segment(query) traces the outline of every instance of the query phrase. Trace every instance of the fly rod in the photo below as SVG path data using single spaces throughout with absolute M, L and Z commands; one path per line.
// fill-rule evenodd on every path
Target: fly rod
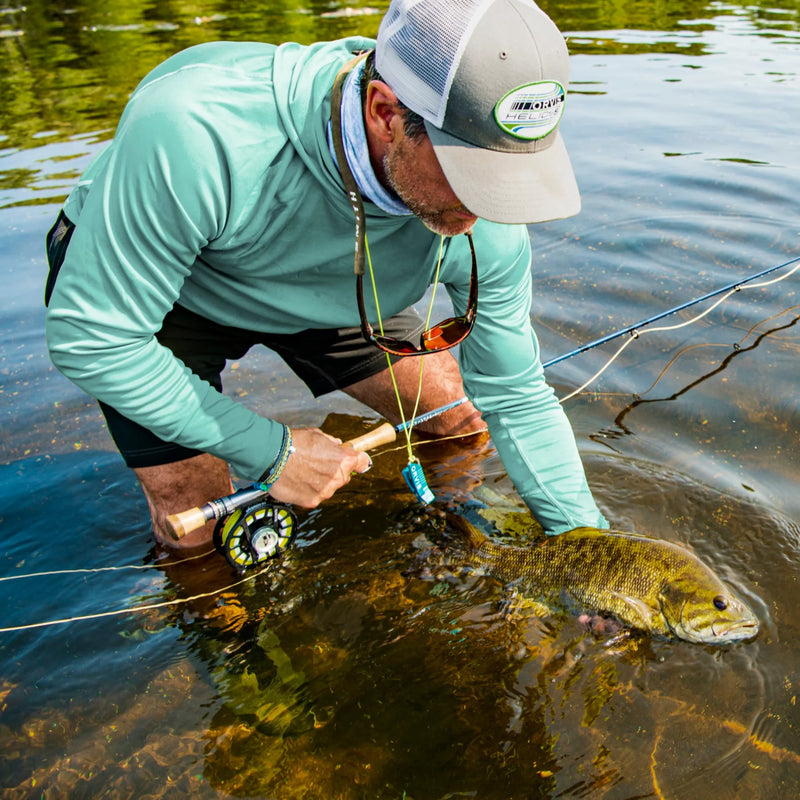
M 742 286 L 752 281 L 800 261 L 800 255 L 780 264 L 765 269 L 700 296 L 601 337 L 542 363 L 544 369 L 627 334 L 635 334 L 645 326 L 671 315 L 729 291 L 737 290 Z M 406 424 L 411 425 L 432 418 L 461 403 L 466 402 L 467 398 L 463 398 L 440 408 L 435 409 L 420 417 Z
M 258 484 L 254 484 L 230 495 L 213 500 L 201 507 L 197 507 L 171 515 L 166 518 L 166 527 L 171 536 L 178 541 L 190 532 L 200 527 L 210 520 L 219 519 L 230 514 L 236 510 L 253 504 L 265 499 L 268 493 Z M 385 423 L 371 431 L 344 443 L 361 452 L 365 452 L 378 446 L 394 441 L 396 437 L 396 430 L 391 424 Z
M 663 318 L 729 291 L 736 290 L 741 286 L 756 279 L 800 261 L 800 255 L 783 263 L 763 270 L 676 306 L 590 342 L 562 355 L 543 363 L 544 368 L 548 367 L 629 333 L 635 334 L 639 329 Z

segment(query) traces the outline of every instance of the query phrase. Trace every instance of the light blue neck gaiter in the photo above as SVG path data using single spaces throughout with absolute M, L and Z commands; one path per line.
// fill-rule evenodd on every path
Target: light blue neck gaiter
M 394 192 L 387 191 L 379 182 L 371 166 L 362 112 L 361 94 L 359 84 L 364 65 L 363 60 L 348 75 L 343 86 L 341 114 L 343 144 L 347 160 L 360 192 L 364 198 L 369 200 L 385 212 L 395 215 L 411 215 L 412 213 Z M 334 160 L 338 164 L 333 145 L 332 127 L 329 120 L 327 131 L 329 149 Z

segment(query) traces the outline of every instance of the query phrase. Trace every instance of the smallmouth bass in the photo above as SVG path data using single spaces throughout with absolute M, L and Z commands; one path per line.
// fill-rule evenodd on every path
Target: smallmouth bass
M 599 612 L 610 612 L 626 625 L 651 633 L 675 637 L 692 642 L 718 645 L 753 638 L 758 633 L 759 623 L 753 612 L 705 563 L 680 545 L 635 534 L 589 528 L 579 528 L 524 547 L 501 544 L 493 541 L 460 516 L 448 515 L 448 520 L 458 533 L 447 537 L 470 567 L 513 587 L 521 594 L 535 599 L 560 596 L 565 591 L 581 604 Z

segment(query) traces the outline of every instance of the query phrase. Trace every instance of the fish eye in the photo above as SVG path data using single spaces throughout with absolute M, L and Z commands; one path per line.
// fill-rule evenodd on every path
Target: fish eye
M 714 598 L 713 603 L 714 607 L 718 610 L 723 611 L 727 609 L 728 604 L 726 600 L 723 596 L 719 595 Z

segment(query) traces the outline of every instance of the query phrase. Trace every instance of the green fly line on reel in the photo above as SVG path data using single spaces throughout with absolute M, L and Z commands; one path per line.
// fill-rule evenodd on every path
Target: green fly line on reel
M 287 548 L 295 534 L 298 520 L 289 506 L 272 502 L 262 502 L 235 511 L 219 520 L 215 527 L 213 538 L 215 547 L 233 567 L 242 570 L 261 563 L 277 556 Z

